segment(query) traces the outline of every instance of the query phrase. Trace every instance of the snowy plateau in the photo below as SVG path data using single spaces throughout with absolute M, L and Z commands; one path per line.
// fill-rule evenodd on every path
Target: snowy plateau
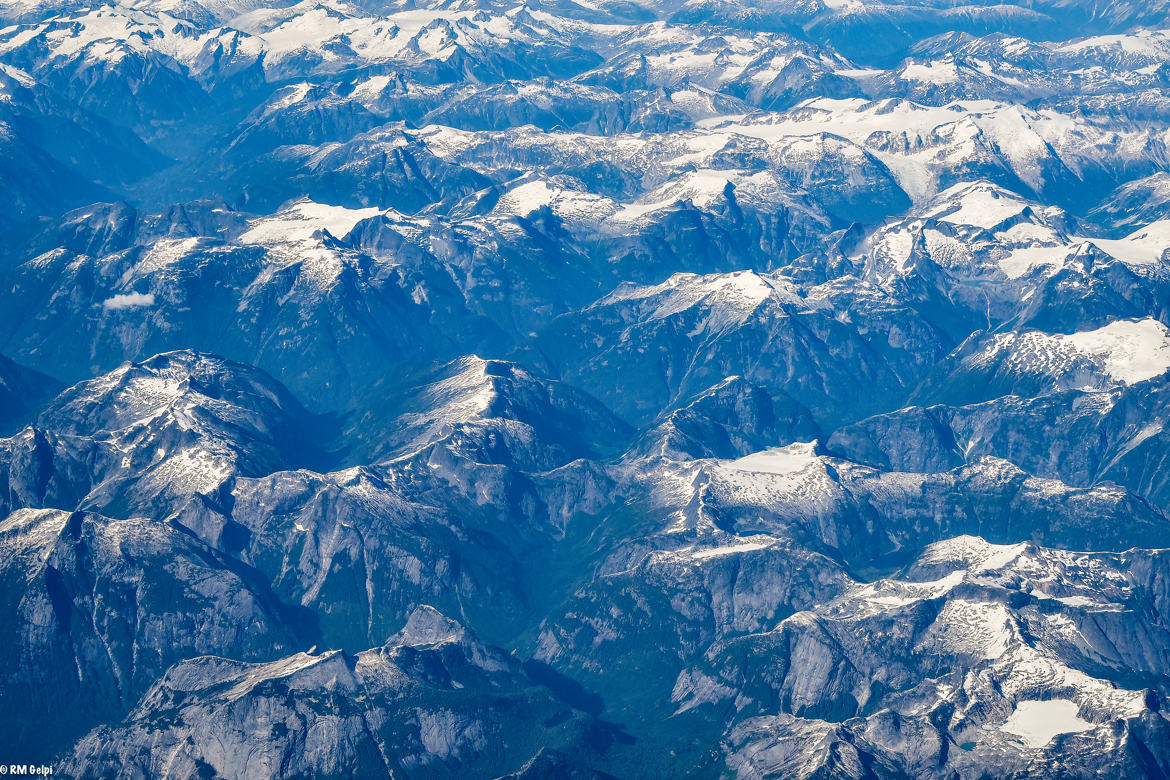
M 371 778 L 941 780 L 1170 777 L 1170 0 L 0 0 L 0 774 L 47 768 L 66 778 Z

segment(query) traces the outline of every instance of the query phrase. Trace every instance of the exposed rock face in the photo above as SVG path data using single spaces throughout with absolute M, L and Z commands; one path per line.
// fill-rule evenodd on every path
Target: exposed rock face
M 319 461 L 322 457 L 311 434 L 314 422 L 286 390 L 258 371 L 212 356 L 188 351 L 158 355 L 140 364 L 128 364 L 109 374 L 62 392 L 26 429 L 0 442 L 9 507 L 34 506 L 93 508 L 122 517 L 135 512 L 157 513 L 164 518 L 174 505 L 196 495 L 211 496 L 236 477 L 265 475 L 292 463 Z
M 179 528 L 163 522 L 139 518 L 115 520 L 92 514 L 21 508 L 0 524 L 0 550 L 5 585 L 3 611 L 12 635 L 3 647 L 4 683 L 0 699 L 5 722 L 3 750 L 45 755 L 72 737 L 130 707 L 171 664 L 187 658 L 230 646 L 242 659 L 256 659 L 296 647 L 307 638 L 297 631 L 297 614 L 279 602 L 255 573 L 232 563 Z
M 304 652 L 257 665 L 208 656 L 188 660 L 169 670 L 121 724 L 89 734 L 63 769 L 73 777 L 102 777 L 111 764 L 121 762 L 125 772 L 186 778 L 200 778 L 210 771 L 220 777 L 259 778 L 288 775 L 450 775 L 461 773 L 530 772 L 544 752 L 567 746 L 583 758 L 613 739 L 608 728 L 529 680 L 520 663 L 499 649 L 483 645 L 457 624 L 425 605 L 414 611 L 403 630 L 379 647 L 350 656 L 340 651 Z
M 1164 568 L 1163 555 L 1135 566 L 1126 556 L 1083 556 L 1023 545 L 993 546 L 972 537 L 959 537 L 931 546 L 900 578 L 870 583 L 813 610 L 795 614 L 769 632 L 732 639 L 712 647 L 704 660 L 716 673 L 690 672 L 687 680 L 708 680 L 705 687 L 678 690 L 681 707 L 691 706 L 704 695 L 733 700 L 743 719 L 730 733 L 731 764 L 748 777 L 807 770 L 810 764 L 849 776 L 848 765 L 877 764 L 879 777 L 907 771 L 922 776 L 940 772 L 961 777 L 1000 775 L 1040 776 L 1053 770 L 1080 777 L 1104 765 L 1124 775 L 1146 775 L 1165 771 L 1155 746 L 1166 739 L 1167 726 L 1156 706 L 1151 709 L 1146 686 L 1161 675 L 1165 655 L 1127 652 L 1163 643 L 1146 633 L 1165 631 L 1159 620 L 1152 625 L 1136 615 L 1145 611 L 1150 568 Z M 1044 583 L 1093 582 L 1099 575 L 1114 585 L 1093 587 L 1093 598 L 1067 591 L 1046 592 Z M 766 662 L 779 656 L 789 660 L 778 666 Z M 778 707 L 794 716 L 769 715 Z

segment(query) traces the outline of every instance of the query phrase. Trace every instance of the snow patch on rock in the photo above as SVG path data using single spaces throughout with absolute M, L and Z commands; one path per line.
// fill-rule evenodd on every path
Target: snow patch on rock
M 1086 731 L 1094 728 L 1093 724 L 1079 717 L 1079 707 L 1072 701 L 1061 699 L 1054 699 L 1045 701 L 1033 700 L 1018 702 L 1015 710 L 1006 722 L 1000 727 L 1000 731 L 1021 737 L 1022 741 L 1030 748 L 1044 748 L 1058 735 Z

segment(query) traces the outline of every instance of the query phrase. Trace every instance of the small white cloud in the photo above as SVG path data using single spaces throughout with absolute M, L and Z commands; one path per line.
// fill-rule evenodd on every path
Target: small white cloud
M 153 306 L 155 302 L 155 297 L 153 293 L 143 293 L 134 292 L 130 293 L 116 295 L 104 301 L 102 305 L 105 310 L 114 310 L 137 307 L 149 306 Z

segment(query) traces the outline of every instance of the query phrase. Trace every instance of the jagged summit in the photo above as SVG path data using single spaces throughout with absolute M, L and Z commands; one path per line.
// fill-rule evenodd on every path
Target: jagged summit
M 590 395 L 564 383 L 539 377 L 514 362 L 491 360 L 472 355 L 458 360 L 425 377 L 424 381 L 378 406 L 374 412 L 358 421 L 354 439 L 368 441 L 370 449 L 362 453 L 371 460 L 411 457 L 437 446 L 476 462 L 512 465 L 528 470 L 548 469 L 582 457 L 596 458 L 614 454 L 630 437 L 630 429 Z

